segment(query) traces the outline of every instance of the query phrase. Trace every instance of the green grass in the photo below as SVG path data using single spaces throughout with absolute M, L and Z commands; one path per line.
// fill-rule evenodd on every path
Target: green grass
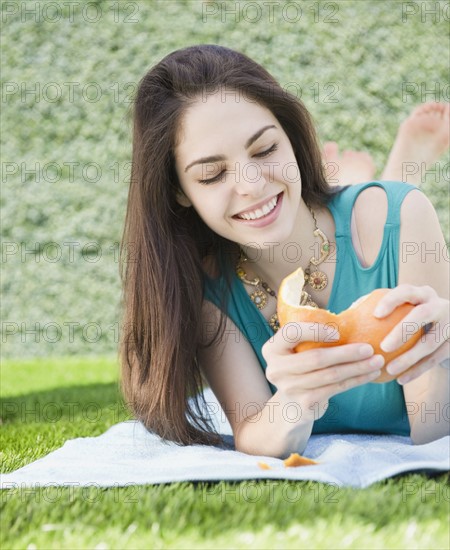
M 1 547 L 39 549 L 68 548 L 261 548 L 442 549 L 448 548 L 449 474 L 430 477 L 415 473 L 377 483 L 366 489 L 339 488 L 316 482 L 266 481 L 247 481 L 239 483 L 181 483 L 161 485 L 101 488 L 18 488 L 1 492 Z M 100 435 L 112 424 L 131 418 L 123 407 L 118 388 L 118 366 L 114 356 L 104 357 L 68 357 L 27 360 L 4 360 L 2 367 L 2 400 L 1 473 L 10 472 L 47 454 L 71 438 Z

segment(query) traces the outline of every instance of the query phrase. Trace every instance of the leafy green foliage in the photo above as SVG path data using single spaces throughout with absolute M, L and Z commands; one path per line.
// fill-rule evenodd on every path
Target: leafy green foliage
M 162 1 L 61 3 L 59 11 L 43 2 L 29 3 L 27 16 L 24 2 L 3 3 L 2 60 L 2 127 L 3 191 L 1 205 L 3 243 L 3 280 L 3 355 L 13 357 L 112 353 L 117 349 L 121 289 L 118 266 L 118 245 L 123 227 L 131 156 L 131 103 L 137 84 L 148 69 L 172 50 L 198 43 L 215 43 L 236 48 L 263 64 L 287 89 L 301 97 L 315 118 L 321 139 L 337 141 L 342 148 L 367 149 L 373 154 L 380 173 L 399 125 L 415 105 L 434 98 L 448 100 L 446 25 L 443 1 L 436 15 L 424 15 L 421 3 L 364 1 L 277 3 L 234 2 Z M 437 210 L 446 236 L 448 232 L 448 186 L 442 160 L 437 175 L 426 175 L 423 186 Z M 407 93 L 402 88 L 410 82 Z

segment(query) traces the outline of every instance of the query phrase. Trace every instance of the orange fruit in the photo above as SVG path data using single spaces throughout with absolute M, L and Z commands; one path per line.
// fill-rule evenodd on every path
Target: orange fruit
M 298 305 L 304 284 L 304 272 L 300 267 L 283 280 L 278 293 L 277 306 L 277 311 L 280 328 L 290 322 L 308 322 L 312 323 L 329 324 L 339 330 L 340 339 L 332 342 L 318 342 L 310 341 L 300 342 L 294 349 L 295 353 L 316 348 L 337 346 L 346 344 L 363 342 L 372 345 L 375 354 L 381 354 L 385 359 L 385 364 L 381 370 L 381 375 L 373 382 L 382 383 L 396 379 L 399 375 L 391 375 L 385 370 L 388 363 L 414 346 L 424 332 L 423 328 L 416 332 L 397 349 L 391 352 L 386 352 L 381 349 L 380 345 L 387 334 L 416 306 L 408 303 L 402 304 L 387 316 L 380 319 L 374 316 L 373 312 L 380 300 L 390 289 L 382 288 L 373 290 L 370 294 L 362 297 L 355 302 L 346 310 L 336 315 L 328 310 Z

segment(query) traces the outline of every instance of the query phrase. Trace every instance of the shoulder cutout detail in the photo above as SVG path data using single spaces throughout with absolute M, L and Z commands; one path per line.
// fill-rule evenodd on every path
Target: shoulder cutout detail
M 366 268 L 371 266 L 376 261 L 383 241 L 384 227 L 386 223 L 388 211 L 388 206 L 387 195 L 383 188 L 376 186 L 365 188 L 359 195 L 355 202 L 352 214 L 352 221 L 354 218 L 354 224 L 355 234 L 353 234 L 353 223 L 352 226 L 352 239 L 353 245 L 363 267 Z

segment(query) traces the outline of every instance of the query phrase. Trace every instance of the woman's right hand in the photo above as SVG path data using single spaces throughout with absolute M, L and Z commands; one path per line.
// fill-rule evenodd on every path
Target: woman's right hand
M 380 370 L 384 364 L 383 356 L 374 354 L 373 347 L 368 344 L 356 343 L 312 349 L 295 353 L 294 349 L 301 341 L 312 341 L 333 342 L 332 334 L 338 340 L 339 336 L 335 328 L 326 329 L 321 323 L 289 323 L 278 330 L 276 334 L 263 345 L 261 352 L 267 364 L 266 373 L 267 380 L 272 383 L 283 396 L 298 403 L 302 409 L 302 423 L 317 420 L 325 413 L 330 397 L 354 387 L 375 380 L 380 374 Z M 374 366 L 370 365 L 374 359 L 379 362 Z

